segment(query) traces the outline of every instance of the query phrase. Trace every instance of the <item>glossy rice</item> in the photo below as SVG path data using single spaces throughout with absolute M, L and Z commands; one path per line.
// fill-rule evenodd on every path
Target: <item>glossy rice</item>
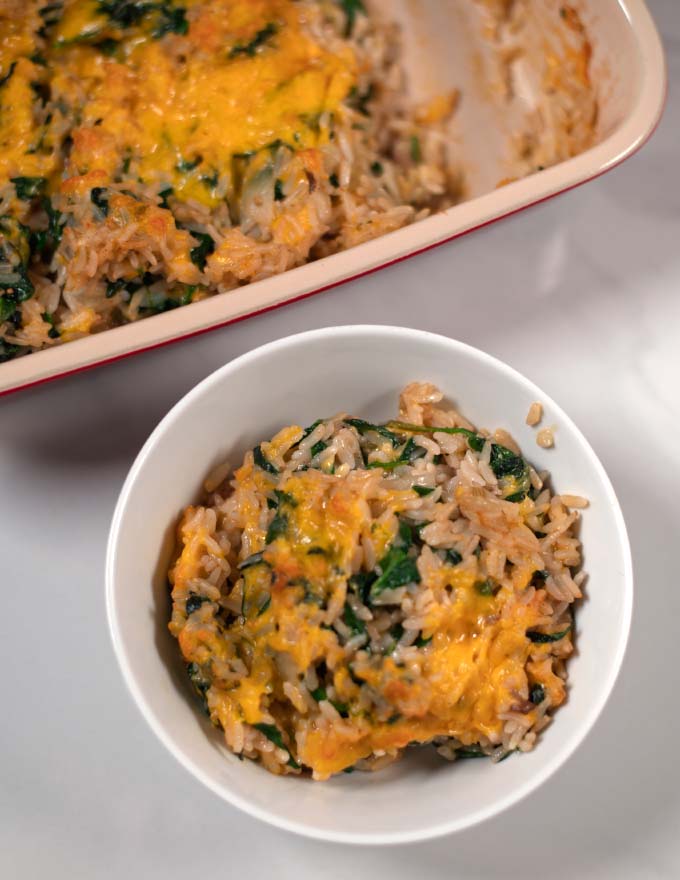
M 179 527 L 176 557 L 170 571 L 173 607 L 169 629 L 176 638 L 191 682 L 213 724 L 222 729 L 228 748 L 278 774 L 308 774 L 320 781 L 342 771 L 382 768 L 414 748 L 434 748 L 446 760 L 488 756 L 493 762 L 530 749 L 566 697 L 567 660 L 573 649 L 573 604 L 581 598 L 580 543 L 575 533 L 584 499 L 555 495 L 506 432 L 477 430 L 429 383 L 412 383 L 401 393 L 398 419 L 379 425 L 341 413 L 308 426 L 290 425 L 249 451 L 233 473 L 225 464 L 208 477 L 204 503 L 186 508 Z

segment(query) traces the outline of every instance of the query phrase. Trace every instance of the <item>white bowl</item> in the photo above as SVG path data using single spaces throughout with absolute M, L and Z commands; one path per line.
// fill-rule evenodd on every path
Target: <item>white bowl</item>
M 624 655 L 632 608 L 632 569 L 626 529 L 615 494 L 600 461 L 576 426 L 546 394 L 505 364 L 465 344 L 425 332 L 401 328 L 358 326 L 316 330 L 276 341 L 232 361 L 204 380 L 177 404 L 154 431 L 134 463 L 120 495 L 110 531 L 106 570 L 108 615 L 114 646 L 127 684 L 142 713 L 165 746 L 197 778 L 231 804 L 274 825 L 316 838 L 353 843 L 392 843 L 420 840 L 469 827 L 511 806 L 550 777 L 574 751 L 596 721 L 612 689 Z M 425 748 L 378 773 L 342 775 L 322 783 L 294 777 L 275 777 L 251 761 L 240 761 L 223 745 L 222 735 L 201 715 L 186 678 L 177 643 L 168 633 L 169 601 L 166 575 L 178 515 L 187 504 L 198 499 L 205 474 L 224 457 L 236 463 L 245 450 L 289 423 L 305 424 L 343 409 L 376 421 L 394 415 L 400 388 L 413 379 L 434 381 L 480 427 L 509 429 L 537 469 L 550 469 L 557 491 L 583 494 L 591 500 L 582 522 L 588 597 L 576 611 L 577 651 L 569 664 L 570 697 L 532 752 L 495 765 L 481 760 L 446 764 Z M 525 425 L 526 412 L 533 400 L 543 401 L 546 425 L 556 425 L 556 448 L 546 451 L 535 444 L 536 431 Z

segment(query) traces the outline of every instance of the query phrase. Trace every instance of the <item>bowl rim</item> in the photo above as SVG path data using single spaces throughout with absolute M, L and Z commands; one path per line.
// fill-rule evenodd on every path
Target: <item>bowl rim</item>
M 276 339 L 244 353 L 223 365 L 200 381 L 175 403 L 148 437 L 130 468 L 117 500 L 108 536 L 105 567 L 106 612 L 112 645 L 127 688 L 143 717 L 163 745 L 186 770 L 222 799 L 251 816 L 281 829 L 313 839 L 357 845 L 390 845 L 425 841 L 469 828 L 498 815 L 522 800 L 546 782 L 575 752 L 595 725 L 612 693 L 622 665 L 629 637 L 633 606 L 633 568 L 630 544 L 623 514 L 613 487 L 602 463 L 583 433 L 552 397 L 517 370 L 499 359 L 471 345 L 440 334 L 402 326 L 360 324 L 333 326 L 309 330 Z M 192 757 L 175 744 L 166 724 L 154 712 L 146 700 L 124 646 L 123 625 L 118 615 L 116 571 L 119 535 L 129 499 L 139 475 L 154 452 L 158 440 L 204 393 L 247 364 L 287 348 L 294 349 L 311 341 L 344 335 L 355 338 L 379 335 L 393 339 L 416 338 L 426 343 L 444 344 L 490 366 L 506 379 L 522 386 L 550 407 L 560 424 L 567 427 L 586 454 L 603 488 L 621 545 L 623 567 L 621 600 L 623 615 L 614 656 L 600 694 L 580 720 L 570 739 L 558 746 L 546 765 L 504 797 L 459 819 L 444 820 L 427 828 L 404 832 L 354 832 L 322 830 L 259 807 L 232 791 L 199 767 Z

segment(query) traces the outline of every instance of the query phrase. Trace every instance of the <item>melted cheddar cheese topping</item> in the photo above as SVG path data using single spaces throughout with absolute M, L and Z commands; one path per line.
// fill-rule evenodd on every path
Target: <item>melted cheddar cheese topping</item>
M 397 523 L 413 497 L 413 490 L 385 490 L 379 499 L 383 515 L 379 524 L 372 516 L 365 497 L 365 482 L 375 480 L 375 471 L 357 470 L 344 474 L 324 473 L 323 466 L 293 473 L 284 481 L 256 464 L 251 453 L 235 474 L 229 520 L 249 552 L 229 600 L 238 599 L 240 614 L 217 627 L 213 616 L 199 612 L 188 621 L 177 611 L 169 628 L 178 636 L 185 660 L 211 668 L 210 709 L 213 719 L 228 731 L 232 723 L 261 724 L 273 713 L 284 730 L 304 726 L 304 734 L 290 739 L 286 748 L 318 778 L 326 778 L 365 758 L 442 736 L 455 738 L 465 745 L 500 740 L 504 726 L 503 713 L 521 711 L 533 718 L 537 709 L 526 698 L 530 687 L 540 684 L 553 707 L 565 700 L 564 682 L 554 672 L 550 644 L 535 644 L 526 633 L 544 621 L 545 590 L 537 589 L 529 601 L 519 599 L 536 570 L 529 558 L 515 557 L 512 582 L 494 593 L 480 590 L 480 557 L 473 556 L 457 562 L 418 558 L 421 590 L 430 590 L 434 599 L 424 614 L 417 658 L 402 663 L 393 652 L 348 651 L 331 624 L 334 613 L 343 608 L 351 581 L 356 550 L 369 539 L 379 560 L 398 542 Z M 335 705 L 342 707 L 342 720 L 330 726 L 321 719 L 309 723 L 307 707 L 291 707 L 281 686 L 281 668 L 300 678 L 321 662 L 331 674 Z M 186 600 L 192 580 L 199 577 L 209 538 L 195 508 L 189 508 L 179 529 L 181 552 L 171 575 L 176 610 Z M 278 461 L 304 434 L 294 425 L 259 447 L 264 462 Z M 213 659 L 247 657 L 248 672 L 235 685 L 219 680 L 219 665 L 210 664 Z M 476 502 L 475 489 L 460 487 L 457 497 L 461 508 Z M 513 504 L 510 519 L 520 525 L 532 504 Z M 277 511 L 267 525 L 259 499 L 267 497 Z M 367 709 L 363 695 L 367 691 L 378 710 Z
M 329 136 L 329 117 L 344 100 L 356 80 L 356 62 L 351 48 L 340 40 L 332 53 L 309 36 L 305 8 L 291 0 L 213 0 L 209 3 L 187 0 L 156 5 L 167 11 L 122 22 L 110 17 L 99 0 L 65 0 L 62 15 L 50 31 L 49 46 L 39 47 L 34 32 L 39 26 L 32 15 L 20 20 L 0 18 L 6 29 L 0 40 L 0 76 L 12 73 L 0 95 L 0 183 L 14 175 L 49 176 L 61 171 L 57 147 L 71 136 L 70 173 L 80 176 L 98 170 L 111 179 L 132 162 L 140 181 L 172 187 L 177 195 L 212 207 L 220 202 L 240 171 L 232 163 L 270 145 L 284 143 L 296 151 L 321 146 Z M 36 90 L 46 88 L 56 109 L 50 118 L 40 118 L 35 107 Z M 35 62 L 28 57 L 40 47 L 42 55 Z

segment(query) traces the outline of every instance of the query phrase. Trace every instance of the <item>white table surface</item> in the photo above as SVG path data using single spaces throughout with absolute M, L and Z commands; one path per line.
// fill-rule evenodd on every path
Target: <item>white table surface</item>
M 672 86 L 662 127 L 641 153 L 607 176 L 544 205 L 375 275 L 238 325 L 0 401 L 1 716 L 0 727 L 0 876 L 4 878 L 134 878 L 329 878 L 523 878 L 540 874 L 555 880 L 638 880 L 680 878 L 680 711 L 680 582 L 671 561 L 680 543 L 680 478 L 678 449 L 680 397 L 680 1 L 652 0 L 651 6 L 665 39 Z M 627 657 L 613 697 L 586 743 L 547 785 L 504 815 L 473 830 L 426 844 L 385 848 L 352 848 L 309 841 L 268 827 L 228 806 L 188 775 L 155 739 L 126 691 L 112 651 L 105 616 L 103 569 L 108 525 L 119 489 L 136 452 L 163 414 L 194 384 L 234 356 L 292 331 L 350 322 L 403 324 L 440 332 L 471 343 L 507 361 L 543 386 L 581 426 L 610 472 L 629 526 L 636 573 L 635 615 Z

